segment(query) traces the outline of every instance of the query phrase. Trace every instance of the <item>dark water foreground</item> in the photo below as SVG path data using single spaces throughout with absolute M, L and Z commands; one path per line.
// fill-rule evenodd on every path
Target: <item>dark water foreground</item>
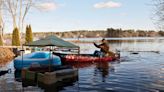
M 121 53 L 122 56 L 120 61 L 115 62 L 111 63 L 97 63 L 80 65 L 79 72 L 79 81 L 74 83 L 73 85 L 64 87 L 59 91 L 64 92 L 79 92 L 77 91 L 84 92 L 110 92 L 108 91 L 117 92 L 164 92 L 164 57 L 163 59 L 164 53 L 159 53 L 161 54 L 150 52 L 141 52 L 138 54 L 132 54 L 128 52 L 124 53 Z M 37 87 L 28 87 L 22 88 L 21 83 L 22 82 L 19 82 L 15 81 L 14 72 L 12 68 L 12 73 L 8 74 L 5 75 L 0 77 L 0 92 L 11 92 L 15 91 L 19 92 L 23 91 L 28 92 L 42 92 L 43 90 Z M 13 68 L 13 63 L 11 63 L 4 67 Z
M 6 64 L 3 64 L 3 66 L 0 66 L 0 70 L 4 70 L 11 69 L 11 72 L 4 74 L 6 75 L 0 76 L 0 92 L 42 92 L 44 91 L 37 87 L 30 87 L 24 88 L 22 87 L 22 83 L 17 81 L 16 80 L 15 74 L 15 70 L 13 66 L 13 62 L 12 61 Z
M 75 88 L 83 92 L 83 91 L 88 92 L 110 92 L 108 91 L 117 92 L 163 92 L 164 90 L 164 64 L 163 57 L 164 53 L 159 54 L 153 53 L 144 53 L 142 52 L 137 55 L 133 55 L 128 53 L 122 53 L 123 56 L 121 62 L 109 63 L 105 63 L 95 64 L 90 66 L 86 68 L 81 68 L 79 72 L 79 85 L 75 85 L 70 87 L 65 87 L 65 90 L 61 91 L 64 92 L 71 92 L 75 90 Z

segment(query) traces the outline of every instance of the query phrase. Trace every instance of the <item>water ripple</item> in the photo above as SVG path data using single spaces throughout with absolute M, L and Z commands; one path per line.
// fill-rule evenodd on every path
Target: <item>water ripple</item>
M 100 66 L 95 65 L 89 68 L 85 68 L 79 71 L 80 76 L 78 77 L 80 78 L 79 83 L 79 88 L 80 92 L 107 92 L 111 91 L 116 92 L 163 92 L 164 90 L 164 67 L 163 59 L 160 54 L 155 55 L 150 53 L 144 56 L 135 56 L 131 57 L 130 55 L 127 59 L 122 58 L 122 62 L 118 63 L 108 63 L 109 67 L 105 68 Z M 155 58 L 151 57 L 153 56 L 157 58 Z

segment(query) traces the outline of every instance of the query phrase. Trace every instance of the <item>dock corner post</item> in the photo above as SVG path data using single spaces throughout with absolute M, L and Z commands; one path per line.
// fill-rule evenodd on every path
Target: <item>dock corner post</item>
M 23 67 L 23 52 L 24 54 L 23 43 L 22 46 L 22 51 L 21 49 L 22 57 L 22 69 Z
M 80 91 L 79 82 L 79 61 L 77 62 L 78 64 L 78 69 L 77 67 L 78 75 L 78 92 Z M 78 57 L 80 54 L 80 47 L 78 47 Z
M 80 53 L 80 47 L 78 47 L 78 56 Z

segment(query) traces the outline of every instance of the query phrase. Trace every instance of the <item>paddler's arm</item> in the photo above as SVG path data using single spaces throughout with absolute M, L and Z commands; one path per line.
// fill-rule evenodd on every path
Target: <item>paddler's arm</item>
M 99 44 L 98 46 L 95 42 L 93 42 L 94 46 L 98 48 L 99 48 Z
M 102 44 L 98 45 L 94 42 L 93 41 L 94 46 L 98 48 L 102 48 L 100 47 L 104 45 Z

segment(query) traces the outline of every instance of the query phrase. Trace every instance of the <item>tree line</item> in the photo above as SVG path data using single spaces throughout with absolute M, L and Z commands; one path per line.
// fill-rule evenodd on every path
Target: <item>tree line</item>
M 148 30 L 135 30 L 131 29 L 127 30 L 117 29 L 109 28 L 107 29 L 107 33 L 106 37 L 159 37 L 164 36 L 164 31 L 160 31 Z
M 77 31 L 79 30 L 74 31 L 64 32 L 39 32 L 33 33 L 34 37 L 39 39 L 40 38 L 44 37 L 45 36 L 51 35 L 55 35 L 62 38 L 89 38 L 104 37 L 164 37 L 164 31 L 160 31 L 146 30 L 135 30 L 131 29 L 127 30 L 117 29 L 112 28 L 108 28 L 105 30 L 83 30 Z
M 61 38 L 89 38 L 104 37 L 164 37 L 164 31 L 160 31 L 146 30 L 135 30 L 131 29 L 127 30 L 117 29 L 112 28 L 108 28 L 105 30 L 78 30 L 74 31 L 62 32 L 34 32 L 33 35 L 36 39 L 41 39 L 47 36 L 51 35 L 55 35 Z
M 23 33 L 23 38 L 26 38 L 24 40 L 22 39 L 23 42 L 21 43 L 27 43 L 32 42 L 35 37 L 35 41 L 37 39 L 41 39 L 47 36 L 52 35 L 59 36 L 57 37 L 64 38 L 77 38 L 75 39 L 82 38 L 95 38 L 102 37 L 100 38 L 105 37 L 164 37 L 164 31 L 160 31 L 146 30 L 132 30 L 134 29 L 124 30 L 120 29 L 108 28 L 105 30 L 80 30 L 64 32 L 32 32 L 32 29 L 30 25 L 27 25 L 26 28 L 26 33 Z M 14 29 L 13 34 L 8 34 L 4 35 L 5 40 L 6 39 L 10 39 L 11 41 L 12 37 L 14 39 L 12 43 L 10 44 L 14 45 L 19 46 L 20 44 L 19 40 L 17 40 L 19 36 L 15 36 L 15 35 L 19 35 L 18 29 Z

